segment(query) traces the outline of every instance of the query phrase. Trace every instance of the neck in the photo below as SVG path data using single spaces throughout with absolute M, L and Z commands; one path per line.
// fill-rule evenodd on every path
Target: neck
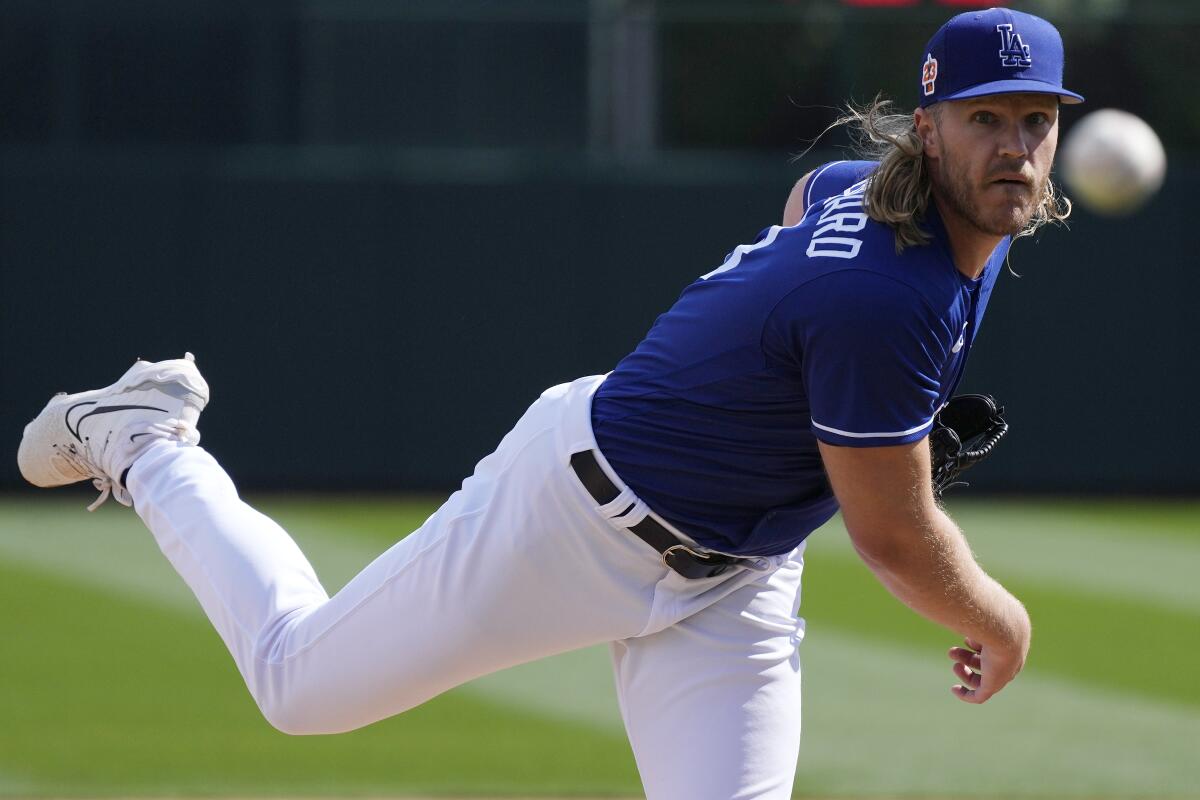
M 965 276 L 971 279 L 978 279 L 986 267 L 987 259 L 1004 237 L 983 232 L 954 210 L 935 189 L 933 198 L 948 235 L 950 251 L 956 268 Z

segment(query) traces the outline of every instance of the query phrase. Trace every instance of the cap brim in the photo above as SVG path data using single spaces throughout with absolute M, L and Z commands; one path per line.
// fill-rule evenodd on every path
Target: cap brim
M 1033 80 L 1017 79 L 990 82 L 970 87 L 950 95 L 941 97 L 939 101 L 964 99 L 997 94 L 1029 93 L 1058 95 L 1063 104 L 1078 104 L 1084 102 L 1084 97 L 1078 94 L 1046 82 Z

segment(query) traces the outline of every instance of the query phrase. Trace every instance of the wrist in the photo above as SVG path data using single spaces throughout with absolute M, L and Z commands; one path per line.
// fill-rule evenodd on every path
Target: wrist
M 1014 597 L 997 584 L 1004 597 L 1000 612 L 989 627 L 987 633 L 977 639 L 984 645 L 1019 653 L 1023 657 L 1029 650 L 1032 628 L 1030 618 L 1024 606 Z

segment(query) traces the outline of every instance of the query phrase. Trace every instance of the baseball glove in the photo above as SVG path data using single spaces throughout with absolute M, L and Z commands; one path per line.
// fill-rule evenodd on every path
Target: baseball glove
M 963 472 L 988 456 L 1008 430 L 1008 425 L 1003 417 L 1004 409 L 997 406 L 991 395 L 967 394 L 953 397 L 937 415 L 929 439 L 931 451 L 932 479 L 935 495 L 941 497 L 945 491 L 955 486 L 968 484 L 958 479 Z

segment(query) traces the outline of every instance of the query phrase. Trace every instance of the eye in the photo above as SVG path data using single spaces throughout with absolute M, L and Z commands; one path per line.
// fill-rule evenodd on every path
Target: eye
M 1044 126 L 1050 124 L 1051 120 L 1048 114 L 1044 112 L 1035 112 L 1027 116 L 1027 122 L 1033 126 Z
M 971 117 L 972 121 L 984 124 L 990 124 L 992 123 L 997 119 L 991 111 L 980 110 L 974 112 Z

